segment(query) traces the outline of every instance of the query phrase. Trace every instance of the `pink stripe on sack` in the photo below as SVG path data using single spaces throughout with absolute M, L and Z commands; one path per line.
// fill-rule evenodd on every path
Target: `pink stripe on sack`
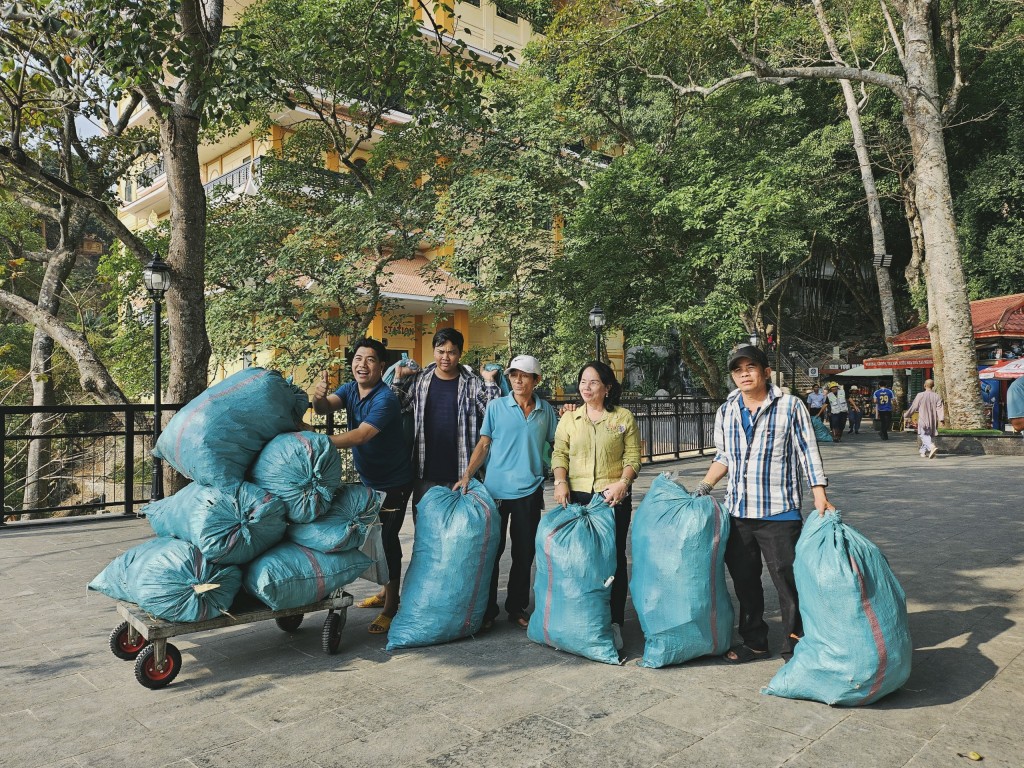
M 311 550 L 301 545 L 295 544 L 308 559 L 313 569 L 317 584 L 316 599 L 312 602 L 318 602 L 326 597 L 327 591 L 323 572 L 319 564 Z
M 543 631 L 545 643 L 549 645 L 553 645 L 549 635 L 549 628 L 553 591 L 553 565 L 551 557 L 551 542 L 554 535 L 571 522 L 580 519 L 576 517 L 570 519 L 553 529 L 545 539 L 544 552 L 547 565 L 548 574 L 543 623 Z
M 269 369 L 244 379 L 235 385 L 215 395 L 210 397 L 203 403 L 187 415 L 179 430 L 174 451 L 175 460 L 179 466 L 182 464 L 180 455 L 181 451 L 181 443 L 186 432 L 188 424 L 203 410 L 209 406 L 212 402 L 233 392 L 240 388 L 248 385 L 252 382 L 269 374 Z
M 868 599 L 866 586 L 863 577 L 852 556 L 848 558 L 857 577 L 862 607 L 868 619 L 871 629 L 872 637 L 875 644 L 879 659 L 878 667 L 873 685 L 866 696 L 863 703 L 867 703 L 880 691 L 887 668 L 887 649 L 882 631 L 875 612 Z
M 197 581 L 201 579 L 203 566 L 203 557 L 201 552 L 196 547 L 193 558 L 193 571 Z M 196 621 L 201 621 L 207 619 L 208 608 L 207 601 L 203 595 L 197 595 L 193 590 L 193 595 L 196 596 L 200 604 L 200 613 Z
M 716 588 L 717 590 L 716 566 L 718 553 L 721 542 L 721 517 L 722 513 L 719 504 L 715 498 L 711 496 L 715 511 L 714 523 L 715 527 L 711 561 L 710 590 L 711 608 L 710 619 L 711 625 L 712 651 L 717 653 L 718 645 Z
M 463 632 L 467 634 L 471 631 L 472 615 L 476 600 L 479 593 L 486 561 L 489 540 L 491 535 L 492 515 L 493 511 L 479 495 L 474 492 L 470 491 L 466 494 L 472 496 L 483 507 L 487 514 L 482 547 L 474 580 L 474 586 L 471 598 L 468 605 L 463 625 Z

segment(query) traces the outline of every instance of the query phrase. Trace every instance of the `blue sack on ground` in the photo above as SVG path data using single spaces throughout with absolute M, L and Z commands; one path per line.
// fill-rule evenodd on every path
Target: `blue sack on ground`
M 342 469 L 340 453 L 331 443 L 327 435 L 306 431 L 281 434 L 271 440 L 259 454 L 251 469 L 251 475 L 254 482 L 285 502 L 288 521 L 295 523 L 308 523 L 324 515 L 330 506 L 334 493 L 341 484 Z
M 909 631 L 905 595 L 882 552 L 851 526 L 843 524 L 838 510 L 821 515 L 812 512 L 804 524 L 797 546 L 794 573 L 805 636 L 796 645 L 792 659 L 779 670 L 762 692 L 780 697 L 815 700 L 831 705 L 852 706 L 870 704 L 904 685 L 911 672 L 912 643 Z
M 533 641 L 597 661 L 613 664 L 620 664 L 612 633 L 610 607 L 611 585 L 616 569 L 614 511 L 596 495 L 588 506 L 571 504 L 566 507 L 557 507 L 543 515 L 536 536 L 536 574 L 534 587 L 536 608 L 529 621 L 528 636 Z
M 630 590 L 646 640 L 641 666 L 655 668 L 682 663 L 701 656 L 723 654 L 730 648 L 734 613 L 725 578 L 724 555 L 730 527 L 729 518 L 711 496 L 695 497 L 665 473 L 656 478 L 634 514 L 631 537 L 632 567 Z
M 834 439 L 829 428 L 824 424 L 820 418 L 812 415 L 811 420 L 815 433 L 818 442 L 834 442 Z
M 303 546 L 323 552 L 338 552 L 361 548 L 372 526 L 380 524 L 379 515 L 383 494 L 359 484 L 346 484 L 336 490 L 327 513 L 313 522 L 292 524 L 287 527 L 287 538 Z
M 155 617 L 172 622 L 196 622 L 215 618 L 228 610 L 241 586 L 241 570 L 236 566 L 217 565 L 209 562 L 193 544 L 173 538 L 155 538 L 134 547 L 113 560 L 87 587 L 113 598 L 134 603 Z
M 143 511 L 156 534 L 188 541 L 195 545 L 209 561 L 224 564 L 245 564 L 283 539 L 286 527 L 284 503 L 264 490 L 246 482 L 232 488 L 224 489 L 191 483 L 173 495 L 146 505 Z
M 245 570 L 243 583 L 246 591 L 260 599 L 274 610 L 302 607 L 321 601 L 333 592 L 351 583 L 371 563 L 370 559 L 357 550 L 338 553 L 322 553 L 291 542 L 282 542 L 255 559 Z
M 248 468 L 259 451 L 274 437 L 283 432 L 298 429 L 309 403 L 306 393 L 285 379 L 279 372 L 260 368 L 248 368 L 233 375 L 204 391 L 175 414 L 159 437 L 153 453 L 190 479 L 211 486 L 234 484 L 242 481 Z
M 479 630 L 487 607 L 489 584 L 500 533 L 500 517 L 495 503 L 482 484 L 473 480 L 465 494 L 440 486 L 429 489 L 418 504 L 412 557 L 404 580 L 401 603 L 388 635 L 387 650 L 432 645 L 468 636 Z

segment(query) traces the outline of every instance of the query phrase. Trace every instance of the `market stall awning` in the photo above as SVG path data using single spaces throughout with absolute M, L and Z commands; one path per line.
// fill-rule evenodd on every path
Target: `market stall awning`
M 1014 359 L 1016 360 L 1003 361 L 988 367 L 984 368 L 979 371 L 979 378 L 986 379 L 992 378 L 999 379 L 1015 379 L 1024 376 L 1024 359 Z
M 907 350 L 883 356 L 865 359 L 862 364 L 865 369 L 883 369 L 931 368 L 934 366 L 931 349 L 917 349 L 915 350 Z

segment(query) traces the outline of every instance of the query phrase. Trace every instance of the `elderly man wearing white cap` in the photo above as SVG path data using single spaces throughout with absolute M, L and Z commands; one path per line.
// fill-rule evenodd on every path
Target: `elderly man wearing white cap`
M 543 507 L 544 457 L 545 445 L 553 444 L 558 417 L 551 405 L 534 393 L 541 379 L 541 366 L 536 357 L 520 354 L 512 360 L 505 372 L 509 379 L 512 393 L 488 403 L 478 441 L 463 476 L 454 487 L 464 492 L 471 478 L 486 462 L 485 487 L 497 502 L 501 515 L 501 535 L 490 584 L 488 607 L 482 628 L 490 628 L 498 614 L 497 592 L 500 560 L 505 548 L 506 533 L 510 533 L 512 562 L 508 582 L 505 608 L 509 621 L 524 629 L 528 626 L 531 572 L 535 548 L 534 542 Z

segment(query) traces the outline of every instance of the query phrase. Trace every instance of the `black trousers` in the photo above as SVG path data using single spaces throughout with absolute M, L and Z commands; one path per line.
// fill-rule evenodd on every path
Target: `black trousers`
M 887 440 L 889 439 L 888 435 L 891 428 L 893 415 L 891 411 L 879 411 L 878 414 L 880 436 L 882 440 Z
M 386 490 L 380 512 L 382 541 L 387 563 L 390 581 L 400 580 L 403 555 L 399 535 L 405 519 L 407 503 L 412 492 L 412 485 Z
M 501 521 L 499 544 L 490 580 L 488 608 L 484 618 L 493 620 L 499 613 L 497 598 L 500 564 L 506 545 L 506 534 L 511 538 L 511 567 L 509 572 L 505 605 L 505 611 L 511 617 L 519 616 L 528 610 L 530 602 L 531 572 L 535 554 L 535 538 L 544 504 L 544 488 L 542 484 L 531 495 L 517 499 L 497 500 Z
M 793 570 L 796 543 L 802 528 L 802 521 L 776 521 L 730 517 L 731 526 L 725 553 L 725 561 L 731 576 L 739 604 L 738 629 L 745 645 L 754 650 L 768 649 L 768 626 L 764 620 L 764 595 L 761 580 L 763 558 L 779 597 L 783 629 L 782 656 L 787 657 L 791 654 L 796 641 L 790 635 L 799 637 L 803 634 Z
M 619 504 L 613 508 L 615 521 L 616 569 L 611 592 L 611 614 L 612 622 L 622 625 L 624 621 L 624 616 L 628 587 L 628 580 L 626 550 L 627 537 L 632 513 L 632 498 L 630 494 Z M 572 491 L 570 495 L 570 502 L 584 505 L 589 504 L 594 494 L 590 493 Z

